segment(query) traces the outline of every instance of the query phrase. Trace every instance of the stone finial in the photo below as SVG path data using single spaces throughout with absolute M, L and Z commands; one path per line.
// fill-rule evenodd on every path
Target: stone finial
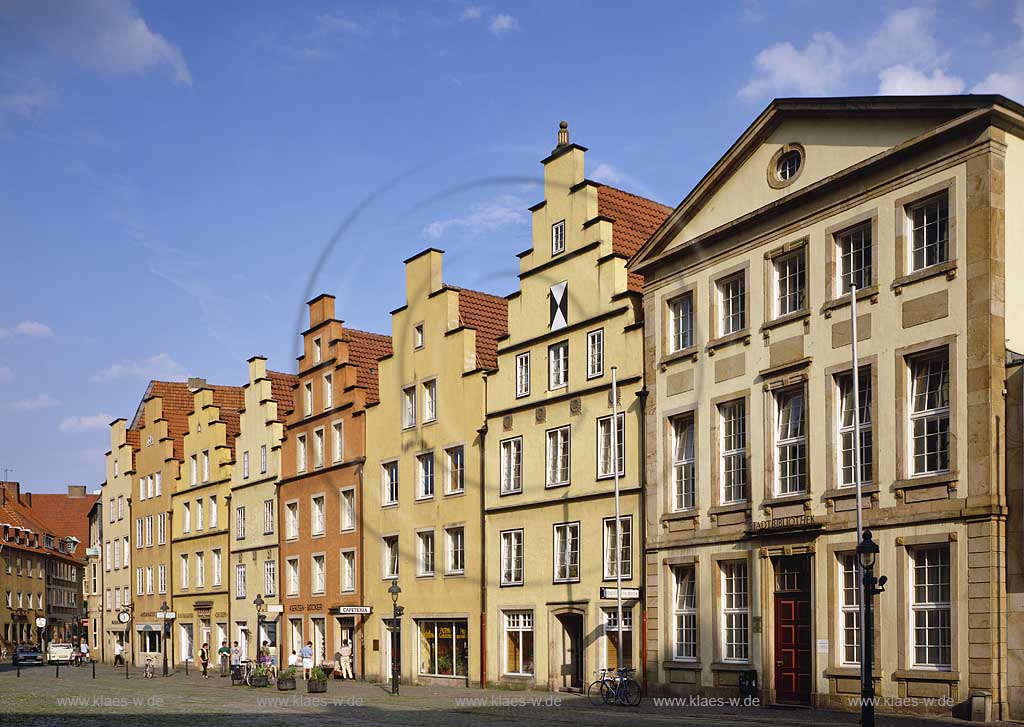
M 562 147 L 568 145 L 569 143 L 568 123 L 564 120 L 559 123 L 559 129 L 557 139 L 557 146 Z

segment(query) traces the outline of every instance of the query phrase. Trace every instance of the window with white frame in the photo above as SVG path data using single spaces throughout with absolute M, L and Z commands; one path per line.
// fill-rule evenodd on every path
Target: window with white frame
M 145 594 L 145 582 L 144 569 L 141 567 L 137 567 L 136 570 L 136 591 L 137 595 L 141 596 Z
M 196 531 L 204 530 L 205 524 L 203 500 L 201 498 L 196 500 L 195 505 L 195 527 Z
M 612 446 L 612 416 L 597 418 L 597 439 L 598 477 L 612 477 L 616 468 L 620 477 L 625 475 L 625 418 L 624 413 L 618 413 L 615 429 L 615 447 Z
M 435 488 L 435 479 L 434 456 L 432 452 L 417 455 L 418 485 L 417 499 L 430 498 L 434 496 Z
M 249 452 L 247 451 L 243 451 L 242 466 L 242 473 L 243 479 L 247 479 L 250 475 L 249 460 Z
M 562 341 L 549 347 L 548 351 L 549 365 L 549 390 L 554 390 L 564 388 L 568 385 L 569 341 Z
M 530 392 L 530 378 L 531 374 L 530 359 L 530 352 L 525 352 L 516 355 L 516 397 L 519 398 L 529 396 Z
M 781 316 L 800 311 L 806 307 L 806 248 L 802 248 L 794 252 L 776 258 L 774 262 L 776 297 L 776 315 Z
M 299 434 L 296 438 L 296 454 L 297 460 L 296 464 L 298 472 L 305 472 L 307 468 L 307 457 L 306 434 Z
M 695 508 L 695 441 L 694 420 L 692 415 L 674 417 L 671 421 L 672 445 L 672 479 L 673 509 L 678 511 Z
M 160 564 L 157 568 L 157 581 L 158 593 L 165 594 L 167 590 L 167 578 L 166 565 Z
M 403 410 L 403 427 L 408 428 L 416 425 L 416 391 L 415 387 L 408 387 L 402 390 Z
M 840 584 L 840 630 L 841 646 L 840 657 L 843 665 L 860 665 L 860 647 L 859 643 L 860 621 L 859 598 L 859 577 L 857 561 L 854 554 L 838 554 L 838 561 Z
M 299 512 L 298 503 L 294 501 L 286 503 L 285 507 L 286 523 L 286 539 L 292 539 L 297 538 L 299 534 Z
M 344 489 L 340 491 L 340 503 L 341 529 L 344 531 L 354 530 L 356 526 L 356 514 L 355 489 Z
M 922 547 L 912 551 L 912 576 L 911 613 L 913 621 L 913 666 L 946 670 L 950 668 L 952 663 L 951 639 L 952 635 L 951 606 L 950 563 L 948 544 L 938 547 Z
M 746 324 L 745 273 L 739 273 L 717 282 L 719 305 L 719 337 L 745 330 Z
M 556 255 L 565 251 L 565 221 L 562 220 L 552 225 L 551 232 L 551 251 L 552 255 Z
M 325 529 L 326 517 L 325 512 L 326 504 L 324 495 L 316 495 L 311 498 L 311 534 L 316 536 L 325 534 Z
M 325 555 L 321 554 L 316 554 L 312 556 L 312 594 L 324 594 L 326 587 L 326 564 Z
M 950 420 L 949 371 L 948 355 L 943 351 L 913 358 L 910 362 L 911 393 L 910 422 L 910 453 L 912 460 L 912 475 L 925 475 L 948 471 L 950 466 L 949 432 Z
M 681 351 L 694 345 L 693 332 L 693 297 L 691 292 L 669 301 L 669 346 L 670 352 Z
M 465 488 L 465 455 L 463 446 L 457 446 L 445 449 L 445 454 L 447 462 L 447 493 L 451 494 L 464 492 Z
M 166 513 L 159 513 L 157 517 L 157 544 L 162 545 L 166 543 Z
M 428 423 L 436 420 L 437 414 L 437 384 L 436 380 L 431 380 L 423 383 L 424 410 L 423 415 L 423 421 Z
M 602 328 L 594 331 L 589 332 L 587 338 L 587 356 L 588 368 L 587 379 L 603 376 L 604 366 L 604 332 Z
M 873 478 L 873 434 L 871 416 L 872 386 L 870 368 L 860 368 L 858 372 L 859 408 L 854 408 L 853 375 L 849 373 L 837 375 L 835 379 L 839 405 L 838 418 L 838 449 L 839 460 L 837 464 L 839 487 L 856 485 L 854 460 L 855 446 L 855 411 L 859 416 L 860 461 L 861 483 L 871 483 Z
M 724 661 L 740 662 L 749 661 L 749 611 L 748 588 L 748 567 L 746 561 L 728 561 L 720 563 L 722 604 L 722 656 Z
M 570 476 L 570 426 L 566 426 L 547 431 L 546 444 L 546 486 L 555 486 L 568 484 Z
M 180 554 L 180 582 L 182 590 L 188 590 L 190 581 L 189 566 L 189 558 L 188 554 Z
M 446 528 L 445 532 L 446 540 L 447 562 L 447 574 L 460 574 L 465 572 L 465 540 L 464 527 L 454 527 Z
M 274 499 L 268 499 L 263 501 L 263 534 L 272 534 L 274 531 L 275 516 L 274 518 Z
M 130 553 L 129 536 L 123 536 L 122 541 L 122 568 L 128 568 L 130 563 Z M 150 543 L 152 542 L 152 516 L 149 516 L 148 521 L 148 531 L 147 538 Z M 43 578 L 43 567 L 41 563 L 40 564 L 39 578 Z
M 199 551 L 196 555 L 196 585 L 199 589 L 205 587 L 205 554 Z
M 344 433 L 343 422 L 339 421 L 332 424 L 332 440 L 333 454 L 332 458 L 335 463 L 343 461 L 344 457 Z
M 246 510 L 245 506 L 237 506 L 235 510 L 235 534 L 236 540 L 244 540 L 246 536 Z
M 674 584 L 673 605 L 674 624 L 673 655 L 675 660 L 697 660 L 697 612 L 695 570 L 695 566 L 678 566 L 672 568 Z
M 236 579 L 235 588 L 235 595 L 236 599 L 241 599 L 246 597 L 246 564 L 236 564 L 235 569 L 235 575 Z
M 209 450 L 204 450 L 202 453 L 202 476 L 203 482 L 208 482 L 210 478 L 210 454 Z
M 341 552 L 341 582 L 340 587 L 342 592 L 350 592 L 355 590 L 356 573 L 355 572 L 356 567 L 355 562 L 355 552 L 350 550 Z
M 154 533 L 153 528 L 153 515 L 147 515 L 145 519 L 145 543 L 147 547 L 153 546 L 153 537 Z
M 421 323 L 414 326 L 413 337 L 414 349 L 421 349 L 424 345 L 424 324 Z
M 155 496 L 162 496 L 162 472 L 157 472 L 154 477 L 155 491 Z
M 300 583 L 299 562 L 297 557 L 291 557 L 286 560 L 286 566 L 287 582 L 286 591 L 287 595 L 292 596 L 298 595 L 300 591 Z
M 184 502 L 182 505 L 183 520 L 182 518 L 182 529 L 185 534 L 191 532 L 191 506 L 189 502 Z
M 553 542 L 554 552 L 553 558 L 554 568 L 553 579 L 558 582 L 565 582 L 578 581 L 580 576 L 579 568 L 580 534 L 580 526 L 578 522 L 558 524 L 554 526 Z
M 272 596 L 276 594 L 276 562 L 273 560 L 268 560 L 264 562 L 264 595 L 268 596 Z
M 313 413 L 313 382 L 305 382 L 303 386 L 304 417 L 310 417 Z
M 147 566 L 145 570 L 146 590 L 146 594 L 154 594 L 154 570 L 153 566 Z
M 776 429 L 775 433 L 776 461 L 776 494 L 780 496 L 807 492 L 807 462 L 804 388 L 802 386 L 779 391 L 774 394 Z
M 383 543 L 383 577 L 386 579 L 394 579 L 398 578 L 399 572 L 399 538 L 396 534 L 391 536 L 386 536 L 382 539 Z
M 212 494 L 209 498 L 209 527 L 214 530 L 218 525 L 218 519 L 217 496 Z
M 606 607 L 601 609 L 604 637 L 603 661 L 606 668 L 617 669 L 620 648 L 622 653 L 622 662 L 624 667 L 633 668 L 633 609 L 624 606 L 622 612 L 621 645 L 619 644 L 620 632 L 618 625 L 618 609 L 614 607 Z
M 190 454 L 190 481 L 192 485 L 196 485 L 198 482 L 198 454 Z
M 382 505 L 393 505 L 398 503 L 399 493 L 399 463 L 396 461 L 382 464 Z
M 506 611 L 504 615 L 505 645 L 504 673 L 515 675 L 532 675 L 534 671 L 534 633 L 533 629 L 534 615 L 532 611 Z
M 322 345 L 320 337 L 313 339 L 313 357 L 314 363 L 320 363 L 322 360 Z
M 213 586 L 220 586 L 222 581 L 222 553 L 221 549 L 217 548 L 211 550 L 212 582 Z
M 911 271 L 917 271 L 927 267 L 945 262 L 949 259 L 949 214 L 948 193 L 944 192 L 908 207 L 907 212 L 910 229 L 911 248 L 910 253 Z
M 868 222 L 840 232 L 835 236 L 838 268 L 837 280 L 838 284 L 837 295 L 847 295 L 853 285 L 860 291 L 873 283 L 872 257 L 872 224 Z
M 333 375 L 329 373 L 323 376 L 323 408 L 325 411 L 331 409 L 333 406 Z
M 430 576 L 434 575 L 435 563 L 435 539 L 433 530 L 423 531 L 417 533 L 418 545 L 418 562 L 417 575 L 424 576 Z
M 502 494 L 517 493 L 522 491 L 522 437 L 501 441 L 501 448 L 500 477 Z
M 523 551 L 524 545 L 522 529 L 501 532 L 501 585 L 521 585 L 523 581 Z
M 123 519 L 124 513 L 124 495 L 119 495 L 117 499 L 117 519 L 119 520 Z M 151 491 L 151 485 L 152 477 L 147 478 L 148 486 Z M 150 491 L 150 497 L 152 495 Z
M 615 517 L 604 519 L 604 578 L 609 579 L 616 578 L 621 568 L 621 578 L 626 579 L 632 578 L 632 516 L 624 515 L 619 518 L 621 534 L 621 545 L 618 536 Z
M 268 464 L 268 459 L 267 454 L 268 450 L 266 444 L 262 444 L 260 449 L 261 457 L 260 471 L 265 474 L 267 472 Z
M 314 429 L 313 436 L 313 465 L 314 469 L 319 469 L 323 467 L 324 463 L 325 437 L 325 433 L 323 428 Z

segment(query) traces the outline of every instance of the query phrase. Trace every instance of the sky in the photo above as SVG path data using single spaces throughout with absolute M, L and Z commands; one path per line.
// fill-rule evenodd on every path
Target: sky
M 529 206 L 542 199 L 540 161 L 555 146 L 558 121 L 567 120 L 572 141 L 588 147 L 587 176 L 675 206 L 774 96 L 999 92 L 1024 102 L 1024 1 L 832 3 L 802 0 L 716 2 L 499 2 L 335 3 L 0 0 L 0 471 L 35 492 L 102 483 L 110 420 L 133 416 L 149 380 L 201 376 L 217 384 L 245 384 L 249 356 L 266 355 L 273 370 L 294 371 L 305 301 L 322 291 L 337 295 L 337 317 L 353 328 L 390 333 L 390 311 L 405 303 L 403 259 L 431 245 L 445 250 L 445 282 L 504 295 L 517 289 L 517 252 L 530 247 Z

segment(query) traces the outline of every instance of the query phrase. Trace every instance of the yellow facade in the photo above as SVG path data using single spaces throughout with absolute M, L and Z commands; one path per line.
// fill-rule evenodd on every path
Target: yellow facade
M 532 249 L 520 254 L 520 290 L 509 297 L 509 336 L 498 345 L 498 371 L 487 380 L 486 510 L 488 682 L 555 689 L 582 689 L 597 668 L 616 665 L 615 636 L 610 639 L 605 629 L 617 608 L 614 547 L 615 511 L 613 469 L 611 465 L 612 368 L 616 366 L 619 389 L 621 498 L 623 537 L 622 561 L 624 655 L 627 665 L 637 663 L 640 610 L 635 591 L 641 584 L 639 549 L 642 533 L 640 436 L 643 426 L 643 335 L 638 292 L 629 285 L 623 251 L 615 239 L 634 221 L 627 208 L 635 204 L 644 217 L 665 215 L 661 206 L 584 179 L 584 148 L 568 143 L 566 132 L 556 149 L 544 162 L 544 201 L 533 208 Z M 614 214 L 609 208 L 609 198 L 620 204 Z
M 373 607 L 364 629 L 372 649 L 366 656 L 366 672 L 370 677 L 390 678 L 392 653 L 388 625 L 393 605 L 387 589 L 395 579 L 402 590 L 398 605 L 405 607 L 400 629 L 402 681 L 442 684 L 478 683 L 481 677 L 482 547 L 481 427 L 484 421 L 484 372 L 499 328 L 504 331 L 505 300 L 444 285 L 442 277 L 442 252 L 430 249 L 406 261 L 406 303 L 393 313 L 392 332 L 393 354 L 379 362 L 380 403 L 367 409 L 363 518 L 365 603 Z
M 110 423 L 110 450 L 106 456 L 106 480 L 101 489 L 100 530 L 103 538 L 95 545 L 99 550 L 98 556 L 87 565 L 86 580 L 86 595 L 89 607 L 91 645 L 96 659 L 108 664 L 114 661 L 115 642 L 125 646 L 125 657 L 130 656 L 129 641 L 133 639 L 130 629 L 118 620 L 119 610 L 132 603 L 136 595 L 133 573 L 133 549 L 131 545 L 132 527 L 131 506 L 135 473 L 135 448 L 138 443 L 138 431 L 129 432 L 126 421 L 122 418 Z

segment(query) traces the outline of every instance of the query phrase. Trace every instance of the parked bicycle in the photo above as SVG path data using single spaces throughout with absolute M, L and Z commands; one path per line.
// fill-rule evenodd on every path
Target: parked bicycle
M 638 706 L 642 699 L 642 690 L 638 682 L 630 676 L 636 671 L 628 668 L 618 669 L 604 668 L 596 672 L 597 679 L 588 686 L 587 693 L 589 701 L 594 705 L 609 704 L 624 706 Z

